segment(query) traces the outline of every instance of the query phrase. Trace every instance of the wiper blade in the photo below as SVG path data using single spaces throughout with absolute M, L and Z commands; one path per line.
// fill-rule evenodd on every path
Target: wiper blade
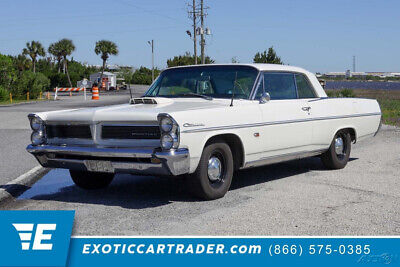
M 214 99 L 210 96 L 205 95 L 201 94 L 193 93 L 185 93 L 181 94 L 174 95 L 179 97 L 180 96 L 186 97 L 189 96 L 194 97 L 198 97 L 208 100 L 212 100 Z

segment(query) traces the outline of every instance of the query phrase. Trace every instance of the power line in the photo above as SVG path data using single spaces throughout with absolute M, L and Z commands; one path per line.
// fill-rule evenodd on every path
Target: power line
M 142 10 L 144 12 L 155 15 L 166 18 L 170 20 L 176 21 L 180 23 L 182 23 L 183 22 L 179 19 L 166 15 L 163 13 L 155 12 L 152 10 L 146 9 L 140 6 L 133 4 L 130 2 L 126 2 L 122 0 L 117 0 L 121 3 L 126 4 L 124 5 L 129 5 L 138 9 Z

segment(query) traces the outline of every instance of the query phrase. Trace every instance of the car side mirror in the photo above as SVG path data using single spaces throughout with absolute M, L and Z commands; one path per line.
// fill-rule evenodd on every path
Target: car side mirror
M 259 102 L 260 104 L 264 104 L 270 101 L 270 94 L 268 92 L 264 92 L 260 98 Z

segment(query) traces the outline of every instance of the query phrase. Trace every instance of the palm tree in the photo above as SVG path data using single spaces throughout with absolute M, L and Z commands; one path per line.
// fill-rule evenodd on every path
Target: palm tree
M 58 47 L 61 56 L 63 60 L 64 70 L 64 72 L 66 72 L 68 80 L 70 87 L 72 87 L 72 85 L 69 74 L 67 65 L 68 61 L 67 56 L 71 55 L 72 53 L 75 49 L 75 47 L 72 41 L 72 40 L 64 38 L 56 43 L 56 47 Z
M 23 53 L 24 55 L 28 55 L 31 57 L 33 64 L 33 71 L 35 74 L 36 66 L 36 61 L 38 56 L 45 56 L 45 51 L 41 43 L 37 41 L 32 41 L 29 43 L 28 41 L 26 44 L 26 48 L 23 49 Z
M 31 61 L 23 54 L 20 54 L 14 58 L 14 63 L 16 67 L 18 70 L 19 74 L 20 74 L 27 69 L 29 69 L 31 64 L 30 65 Z
M 59 42 L 54 43 L 50 44 L 49 49 L 48 47 L 48 51 L 51 55 L 55 56 L 54 57 L 57 61 L 58 69 L 58 73 L 60 73 L 60 69 L 62 57 L 62 53 Z
M 95 46 L 95 50 L 94 50 L 96 54 L 97 55 L 101 54 L 101 59 L 103 60 L 101 76 L 100 77 L 100 83 L 102 80 L 103 74 L 106 66 L 106 62 L 109 57 L 109 55 L 118 55 L 118 48 L 116 44 L 114 42 L 106 40 L 99 40 L 101 41 L 97 41 Z

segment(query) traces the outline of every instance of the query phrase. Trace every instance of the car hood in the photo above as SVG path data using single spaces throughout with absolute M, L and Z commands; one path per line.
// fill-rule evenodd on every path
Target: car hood
M 156 121 L 158 113 L 171 113 L 183 111 L 218 108 L 226 106 L 229 106 L 230 100 L 228 99 L 215 99 L 211 100 L 192 98 L 151 98 L 155 100 L 156 104 L 125 104 L 91 108 L 85 108 L 65 110 L 37 113 L 37 115 L 46 121 L 50 122 L 54 121 L 59 122 L 89 122 L 112 121 Z

